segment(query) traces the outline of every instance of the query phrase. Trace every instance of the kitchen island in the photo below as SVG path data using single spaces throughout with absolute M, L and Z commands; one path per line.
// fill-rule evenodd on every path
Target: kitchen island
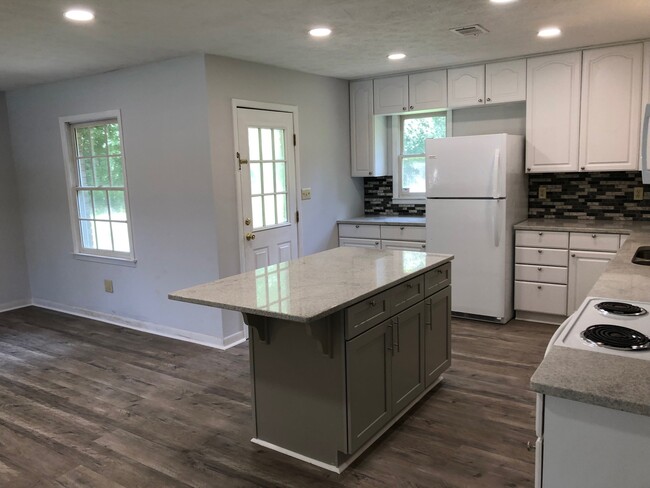
M 387 251 L 353 248 L 337 248 L 331 250 L 172 293 L 169 299 L 239 311 L 251 329 L 250 346 L 254 442 L 338 473 L 342 471 L 406 412 L 439 383 L 442 373 L 450 366 L 451 256 L 411 251 Z

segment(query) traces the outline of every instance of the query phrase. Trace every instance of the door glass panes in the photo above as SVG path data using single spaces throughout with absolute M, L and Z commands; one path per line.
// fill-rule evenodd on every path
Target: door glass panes
M 286 134 L 284 129 L 272 128 L 258 128 L 250 127 L 248 133 L 249 165 L 253 230 L 257 230 L 271 226 L 289 223 L 288 204 L 285 139 Z
M 79 124 L 71 128 L 73 138 L 77 177 L 77 215 L 79 219 L 80 242 L 81 248 L 121 253 L 131 253 L 126 198 L 124 166 L 120 130 L 117 121 L 107 121 L 90 124 Z

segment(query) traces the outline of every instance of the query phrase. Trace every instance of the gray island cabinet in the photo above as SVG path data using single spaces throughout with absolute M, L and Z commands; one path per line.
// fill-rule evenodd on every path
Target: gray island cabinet
M 171 299 L 241 311 L 251 329 L 250 348 L 254 434 L 253 442 L 336 472 L 341 472 L 359 455 L 439 382 L 442 374 L 450 365 L 451 256 L 411 251 L 386 251 L 352 248 L 338 248 L 170 294 Z

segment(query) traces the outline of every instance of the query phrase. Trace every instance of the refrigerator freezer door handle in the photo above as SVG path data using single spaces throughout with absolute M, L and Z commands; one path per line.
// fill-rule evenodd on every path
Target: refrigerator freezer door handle
M 500 217 L 502 213 L 500 207 L 503 201 L 502 199 L 496 199 L 495 201 L 493 218 L 494 234 L 494 243 L 495 247 L 499 247 L 501 235 L 500 234 L 501 226 Z
M 650 169 L 648 165 L 648 140 L 649 132 L 648 134 L 650 119 L 650 103 L 645 108 L 645 112 L 643 122 L 642 140 L 641 159 L 641 163 L 642 179 L 643 183 L 650 183 Z
M 492 191 L 492 198 L 500 198 L 499 191 L 499 184 L 500 174 L 499 176 L 500 168 L 500 148 L 495 149 L 493 164 L 492 179 L 493 186 Z

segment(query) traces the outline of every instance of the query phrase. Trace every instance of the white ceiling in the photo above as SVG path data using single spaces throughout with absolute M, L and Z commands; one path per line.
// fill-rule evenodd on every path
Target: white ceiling
M 489 60 L 605 43 L 650 38 L 650 0 L 522 0 L 506 5 L 491 4 L 488 0 L 110 0 L 0 0 L 0 90 L 59 80 L 199 52 L 228 56 L 313 73 L 349 79 L 395 72 Z M 91 25 L 75 25 L 63 20 L 62 11 L 79 4 L 95 10 L 97 18 Z M 491 32 L 478 38 L 461 38 L 447 29 L 478 22 Z M 558 39 L 541 40 L 536 37 L 537 29 L 554 24 L 562 28 L 564 34 Z M 330 39 L 308 39 L 307 29 L 320 24 L 331 26 L 334 32 Z M 388 62 L 386 54 L 401 50 L 409 56 L 404 61 Z

